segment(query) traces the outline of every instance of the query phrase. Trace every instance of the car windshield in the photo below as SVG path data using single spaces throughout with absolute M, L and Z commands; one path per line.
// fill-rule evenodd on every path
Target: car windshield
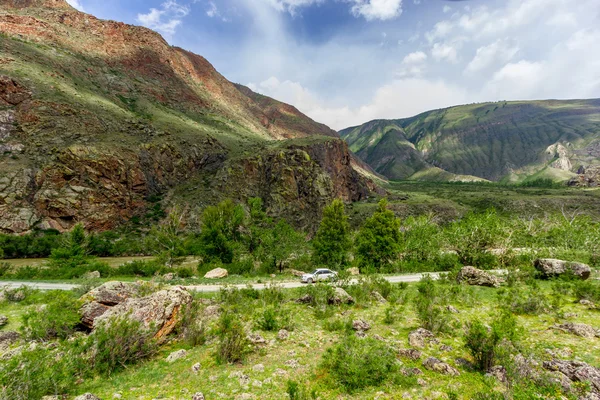
M 315 270 L 310 274 L 312 275 L 316 275 L 319 271 L 320 270 Z

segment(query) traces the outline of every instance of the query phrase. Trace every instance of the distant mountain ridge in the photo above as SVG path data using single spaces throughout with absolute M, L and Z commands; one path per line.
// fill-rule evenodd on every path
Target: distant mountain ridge
M 433 180 L 463 180 L 520 181 L 539 177 L 557 180 L 566 180 L 574 176 L 580 167 L 600 164 L 600 99 L 580 100 L 518 101 L 474 104 L 454 107 L 426 112 L 410 118 L 391 120 L 377 120 L 340 131 L 340 135 L 357 155 L 381 174 L 392 180 L 416 179 Z
M 368 176 L 371 171 L 354 158 L 336 132 L 302 114 L 294 107 L 255 93 L 245 87 L 229 82 L 203 57 L 170 45 L 157 33 L 143 27 L 102 20 L 76 10 L 62 0 L 0 0 L 0 232 L 21 233 L 36 228 L 65 230 L 82 221 L 91 230 L 110 229 L 144 212 L 156 198 L 163 198 L 166 207 L 180 203 L 186 208 L 200 208 L 226 198 L 242 201 L 251 196 L 262 196 L 271 215 L 286 217 L 298 226 L 308 226 L 318 219 L 323 206 L 336 196 L 352 202 L 366 197 L 377 188 Z

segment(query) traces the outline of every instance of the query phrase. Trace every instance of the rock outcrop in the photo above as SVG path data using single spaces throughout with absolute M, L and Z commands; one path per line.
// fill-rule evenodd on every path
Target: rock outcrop
M 460 271 L 457 276 L 457 282 L 464 282 L 470 285 L 489 287 L 499 287 L 502 281 L 497 277 L 485 271 L 469 266 L 464 266 Z
M 423 361 L 423 365 L 426 369 L 446 375 L 457 376 L 461 374 L 457 369 L 442 361 L 434 357 L 430 357 Z
M 577 262 L 572 262 L 554 259 L 539 259 L 534 262 L 535 268 L 541 273 L 544 278 L 551 278 L 566 274 L 571 274 L 581 279 L 585 280 L 589 278 L 591 274 L 591 268 L 585 264 Z
M 329 303 L 334 305 L 347 304 L 353 304 L 355 300 L 354 299 L 353 297 L 348 294 L 345 290 L 339 287 L 334 288 L 334 295 L 328 301 Z
M 109 282 L 81 297 L 85 304 L 81 307 L 82 324 L 92 329 L 103 323 L 110 323 L 111 319 L 117 317 L 125 317 L 139 322 L 147 329 L 152 329 L 155 337 L 161 339 L 171 333 L 180 317 L 179 313 L 181 309 L 192 302 L 192 295 L 181 287 L 158 291 L 140 298 L 140 285 L 117 282 Z
M 583 362 L 577 361 L 552 360 L 543 363 L 544 368 L 550 371 L 556 371 L 561 373 L 572 382 L 581 382 L 589 384 L 592 393 L 600 395 L 600 369 L 591 366 Z
M 589 187 L 594 188 L 600 186 L 600 165 L 593 165 L 595 166 L 580 167 L 577 173 L 578 175 L 570 180 L 568 183 L 569 186 L 582 187 Z
M 428 343 L 432 343 L 436 344 L 439 343 L 434 334 L 428 330 L 422 328 L 418 328 L 418 329 L 409 333 L 408 339 L 410 346 L 417 348 L 424 348 Z

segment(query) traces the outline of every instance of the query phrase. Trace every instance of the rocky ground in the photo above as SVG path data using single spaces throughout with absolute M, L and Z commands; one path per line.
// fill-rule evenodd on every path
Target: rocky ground
M 306 398 L 334 399 L 395 398 L 433 399 L 469 399 L 475 396 L 510 393 L 516 398 L 534 398 L 597 399 L 600 392 L 600 341 L 597 308 L 591 300 L 579 300 L 578 283 L 563 282 L 559 305 L 554 307 L 557 283 L 524 279 L 512 274 L 506 280 L 472 268 L 465 268 L 454 278 L 436 284 L 445 293 L 441 306 L 453 329 L 436 333 L 422 328 L 423 321 L 416 312 L 418 284 L 389 286 L 368 279 L 357 285 L 332 291 L 320 298 L 320 286 L 281 291 L 276 288 L 259 293 L 238 291 L 213 295 L 189 293 L 178 287 L 153 287 L 148 284 L 108 283 L 82 296 L 84 304 L 80 311 L 83 324 L 89 329 L 96 329 L 115 315 L 127 315 L 143 324 L 160 344 L 159 351 L 148 359 L 108 376 L 82 379 L 69 390 L 71 399 L 86 392 L 95 395 L 87 399 L 267 399 L 289 398 L 291 380 L 306 390 Z M 376 386 L 349 392 L 334 379 L 332 372 L 322 365 L 326 351 L 347 335 L 380 342 L 395 352 L 398 378 L 389 377 Z M 507 290 L 515 297 L 524 296 L 535 311 L 514 311 L 522 335 L 510 354 L 511 365 L 496 365 L 487 371 L 476 371 L 472 356 L 465 346 L 465 329 L 475 318 L 489 323 L 501 310 L 512 307 L 503 300 Z M 17 292 L 5 293 L 0 305 L 1 322 L 0 333 L 2 360 L 18 356 L 18 347 L 34 345 L 20 338 L 21 316 L 26 310 L 41 306 L 29 304 L 30 292 L 21 294 Z M 214 357 L 221 341 L 214 330 L 223 314 L 233 310 L 243 324 L 249 352 L 240 362 L 218 363 Z M 187 341 L 178 321 L 194 309 L 193 322 L 204 327 L 204 340 L 194 346 Z M 268 331 L 261 323 L 265 310 L 274 305 L 286 316 L 285 326 Z M 556 262 L 541 262 L 541 266 L 557 266 Z M 588 281 L 597 290 L 599 283 Z M 36 346 L 48 346 L 41 341 Z

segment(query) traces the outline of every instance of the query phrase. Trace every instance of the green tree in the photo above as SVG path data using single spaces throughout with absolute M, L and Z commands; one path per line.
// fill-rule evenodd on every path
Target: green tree
M 200 239 L 202 247 L 202 252 L 205 257 L 212 260 L 218 259 L 225 264 L 229 264 L 233 261 L 234 255 L 234 242 L 240 241 L 242 237 L 242 229 L 245 218 L 245 211 L 241 205 L 236 205 L 230 200 L 226 200 L 215 206 L 209 206 L 204 210 L 202 220 L 202 230 L 200 235 Z
M 372 217 L 368 218 L 362 226 L 356 239 L 356 250 L 359 261 L 360 268 L 364 270 L 372 268 L 379 272 L 383 266 L 397 259 L 400 246 L 400 221 L 391 210 L 387 209 L 387 199 L 382 199 Z
M 312 242 L 313 252 L 313 261 L 318 264 L 322 264 L 331 267 L 339 267 L 345 265 L 347 261 L 347 253 L 351 246 L 350 229 L 348 222 L 348 218 L 345 214 L 343 201 L 336 199 L 324 209 L 323 216 L 318 230 Z
M 68 234 L 63 235 L 59 247 L 52 250 L 50 257 L 50 265 L 54 267 L 77 267 L 89 263 L 91 258 L 88 254 L 88 238 L 82 224 L 76 224 Z
M 161 223 L 151 229 L 149 236 L 151 246 L 161 262 L 166 266 L 171 268 L 181 263 L 183 259 L 184 251 L 184 242 L 183 238 L 184 232 L 184 218 L 183 213 L 180 208 L 175 207 Z
M 285 261 L 291 258 L 294 254 L 302 251 L 306 243 L 305 237 L 302 233 L 297 231 L 284 220 L 280 220 L 275 226 L 265 231 L 263 236 L 261 252 L 262 259 L 267 262 L 266 272 L 273 273 L 277 271 L 282 272 L 285 266 Z

